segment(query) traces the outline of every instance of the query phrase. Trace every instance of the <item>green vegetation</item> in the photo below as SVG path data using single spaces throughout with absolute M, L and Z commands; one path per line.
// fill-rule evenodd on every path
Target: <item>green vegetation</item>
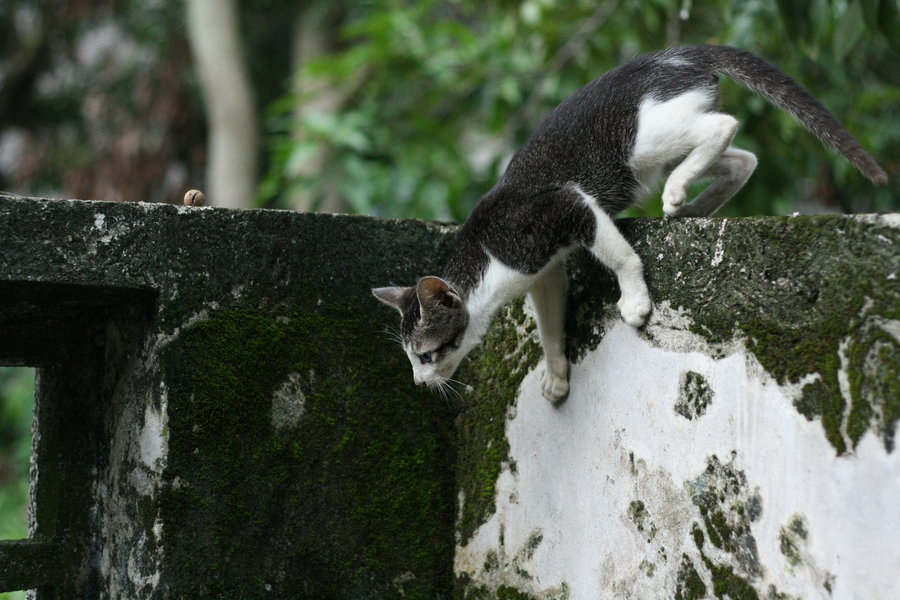
M 394 0 L 388 3 L 354 0 L 262 1 L 237 1 L 244 54 L 256 102 L 256 120 L 264 126 L 258 206 L 317 208 L 391 216 L 463 220 L 479 197 L 494 183 L 505 161 L 550 109 L 578 88 L 635 54 L 680 44 L 715 43 L 736 45 L 764 56 L 805 85 L 830 108 L 885 166 L 891 176 L 890 188 L 874 191 L 846 161 L 835 157 L 785 115 L 730 83 L 724 85 L 723 106 L 742 122 L 737 144 L 761 155 L 758 171 L 724 215 L 784 214 L 808 209 L 849 212 L 897 209 L 900 192 L 900 124 L 892 112 L 900 99 L 900 18 L 895 0 L 650 0 Z M 207 147 L 203 96 L 188 45 L 184 0 L 160 0 L 153 2 L 86 0 L 61 7 L 36 0 L 7 0 L 0 4 L 0 71 L 8 74 L 0 84 L 0 140 L 9 133 L 7 150 L 21 159 L 0 169 L 0 189 L 69 197 L 178 202 L 189 187 L 203 187 Z M 660 215 L 657 203 L 632 212 Z
M 31 452 L 31 428 L 34 403 L 34 371 L 30 369 L 0 367 L 0 539 L 22 539 L 28 536 L 27 511 L 29 488 L 29 464 Z M 19 600 L 24 598 L 24 592 L 0 593 L 0 600 Z
M 779 535 L 779 547 L 786 560 L 787 569 L 791 572 L 803 562 L 801 551 L 807 540 L 808 534 L 808 528 L 802 515 L 794 515 L 788 523 L 788 524 L 781 528 Z
M 703 2 L 616 0 L 533 0 L 502 2 L 428 0 L 371 4 L 344 3 L 348 10 L 337 37 L 341 51 L 324 54 L 306 65 L 298 77 L 317 83 L 307 95 L 289 94 L 272 105 L 269 115 L 269 170 L 260 195 L 264 202 L 288 207 L 296 194 L 309 194 L 323 202 L 329 193 L 341 195 L 352 211 L 379 215 L 464 220 L 478 198 L 497 180 L 505 162 L 552 107 L 586 83 L 635 54 L 679 44 L 714 43 L 735 45 L 762 55 L 796 78 L 843 120 L 869 150 L 895 174 L 900 157 L 900 125 L 891 113 L 899 98 L 896 3 L 863 1 L 835 0 L 737 2 L 722 0 Z M 743 124 L 735 144 L 760 154 L 759 168 L 737 201 L 724 207 L 727 215 L 788 214 L 815 197 L 821 210 L 850 212 L 895 208 L 900 187 L 895 176 L 889 190 L 874 190 L 846 161 L 834 157 L 790 118 L 732 83 L 725 83 L 722 105 Z M 294 108 L 314 102 L 324 88 L 338 98 L 330 108 L 305 110 L 298 118 Z M 298 172 L 297 165 L 314 157 L 327 157 L 321 170 Z M 657 203 L 630 213 L 660 215 Z

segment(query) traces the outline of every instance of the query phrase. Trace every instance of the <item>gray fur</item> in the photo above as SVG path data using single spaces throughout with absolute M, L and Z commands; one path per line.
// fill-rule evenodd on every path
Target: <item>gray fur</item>
M 511 161 L 500 181 L 482 198 L 460 231 L 456 248 L 441 278 L 426 277 L 410 288 L 377 288 L 372 293 L 401 313 L 401 340 L 412 364 L 416 383 L 443 387 L 464 356 L 481 340 L 493 313 L 503 303 L 528 290 L 536 308 L 545 356 L 544 394 L 555 403 L 565 397 L 568 387 L 562 328 L 565 293 L 549 289 L 565 287 L 561 261 L 572 248 L 585 247 L 616 274 L 622 293 L 619 306 L 626 323 L 642 326 L 652 307 L 643 278 L 641 262 L 609 218 L 637 201 L 662 178 L 669 177 L 662 195 L 667 216 L 711 215 L 741 187 L 757 165 L 753 154 L 730 146 L 738 123 L 731 117 L 717 112 L 719 75 L 728 76 L 793 116 L 820 140 L 843 154 L 874 183 L 882 186 L 888 178 L 883 170 L 823 105 L 789 77 L 756 55 L 734 48 L 715 46 L 692 46 L 640 56 L 612 70 L 580 89 L 551 112 Z M 692 203 L 684 203 L 689 183 L 709 177 L 715 181 Z M 666 120 L 667 110 L 685 118 L 695 128 L 665 137 L 672 119 Z M 657 141 L 651 126 L 661 127 L 663 139 Z

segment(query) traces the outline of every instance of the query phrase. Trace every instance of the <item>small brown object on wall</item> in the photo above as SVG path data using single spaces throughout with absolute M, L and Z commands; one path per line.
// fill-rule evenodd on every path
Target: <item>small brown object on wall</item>
M 199 190 L 193 189 L 185 193 L 184 199 L 184 205 L 191 206 L 203 206 L 205 203 L 205 196 L 203 192 Z

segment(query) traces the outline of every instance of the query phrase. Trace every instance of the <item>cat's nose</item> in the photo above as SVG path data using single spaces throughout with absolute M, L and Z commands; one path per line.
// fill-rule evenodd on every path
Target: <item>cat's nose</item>
M 420 376 L 414 376 L 414 381 L 416 385 L 421 387 L 422 386 L 426 385 L 426 383 L 424 379 L 419 377 Z

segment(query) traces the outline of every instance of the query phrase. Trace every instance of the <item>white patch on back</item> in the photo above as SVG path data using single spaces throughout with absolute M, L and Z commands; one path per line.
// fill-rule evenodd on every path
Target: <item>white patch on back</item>
M 659 63 L 660 62 L 674 67 L 681 67 L 692 66 L 693 63 L 687 59 L 681 56 L 677 55 L 671 55 L 669 56 L 662 56 L 657 59 Z
M 666 174 L 666 169 L 670 169 L 709 135 L 705 118 L 714 110 L 716 88 L 691 90 L 666 101 L 660 101 L 651 96 L 645 97 L 639 106 L 637 132 L 633 149 L 628 164 L 643 188 L 641 196 L 652 190 Z

